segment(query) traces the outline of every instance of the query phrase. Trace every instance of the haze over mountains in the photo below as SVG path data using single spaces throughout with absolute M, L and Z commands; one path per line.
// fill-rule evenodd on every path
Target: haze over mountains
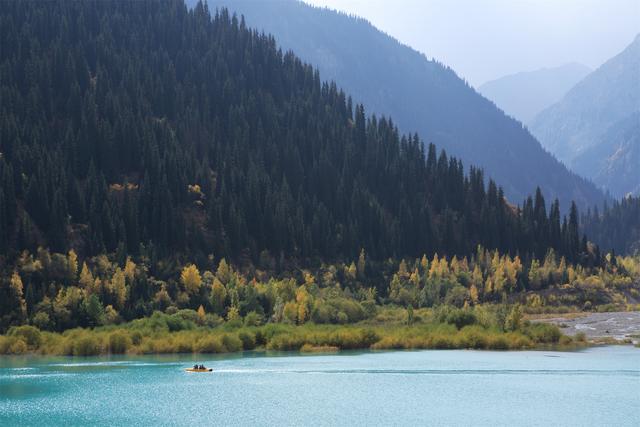
M 531 123 L 531 130 L 546 148 L 577 172 L 591 179 L 618 197 L 630 193 L 638 193 L 640 184 L 640 73 L 640 34 L 625 50 L 608 61 L 576 85 L 556 104 L 541 112 Z
M 219 7 L 225 7 L 245 16 L 247 25 L 274 35 L 277 43 L 285 49 L 291 49 L 304 60 L 319 68 L 323 79 L 334 80 L 358 101 L 363 103 L 368 112 L 388 116 L 405 132 L 418 132 L 426 142 L 432 142 L 468 163 L 480 166 L 504 188 L 506 196 L 514 203 L 519 203 L 538 186 L 542 187 L 547 199 L 559 198 L 564 211 L 573 199 L 582 207 L 602 202 L 604 196 L 593 184 L 571 172 L 542 148 L 532 135 L 517 121 L 507 116 L 457 76 L 453 70 L 398 42 L 362 19 L 292 1 L 262 2 L 247 0 L 214 0 L 207 3 L 212 11 Z
M 532 120 L 538 113 L 562 99 L 565 93 L 592 71 L 589 67 L 575 62 L 552 68 L 545 68 L 533 71 L 512 74 L 485 83 L 478 88 L 479 92 L 492 101 L 506 113 L 526 124 Z

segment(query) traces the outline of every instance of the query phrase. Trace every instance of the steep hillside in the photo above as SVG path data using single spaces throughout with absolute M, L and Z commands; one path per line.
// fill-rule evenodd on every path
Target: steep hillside
M 507 116 L 457 76 L 453 70 L 421 54 L 383 33 L 364 20 L 325 9 L 315 8 L 296 1 L 213 0 L 208 2 L 210 9 L 223 6 L 245 16 L 248 25 L 274 35 L 278 44 L 285 49 L 291 49 L 304 60 L 318 67 L 324 78 L 334 80 L 358 101 L 363 103 L 368 112 L 390 116 L 403 132 L 419 132 L 427 142 L 432 142 L 468 163 L 483 167 L 487 174 L 502 185 L 508 198 L 514 203 L 519 203 L 538 186 L 542 187 L 547 198 L 560 198 L 563 212 L 568 209 L 572 199 L 583 207 L 603 200 L 603 195 L 595 186 L 572 173 L 545 151 L 519 122 Z
M 640 34 L 625 50 L 605 63 L 570 90 L 562 100 L 539 114 L 531 125 L 531 130 L 539 139 L 543 145 L 572 168 L 604 186 L 614 194 L 620 195 L 637 190 L 640 179 L 627 165 L 634 161 L 633 152 L 637 145 L 638 115 L 640 111 Z M 621 149 L 628 154 L 622 155 Z
M 589 148 L 575 158 L 573 164 L 576 171 L 585 176 L 590 176 L 597 185 L 610 190 L 616 197 L 623 197 L 630 194 L 640 195 L 640 113 L 635 113 L 609 127 L 601 137 L 600 142 Z
M 319 73 L 290 53 L 283 55 L 271 37 L 257 34 L 224 10 L 213 18 L 202 4 L 189 12 L 182 2 L 6 2 L 0 12 L 0 39 L 6 41 L 0 54 L 0 153 L 0 249 L 10 255 L 45 245 L 62 252 L 71 247 L 83 255 L 117 252 L 122 259 L 129 253 L 159 259 L 170 256 L 207 261 L 212 256 L 256 260 L 265 253 L 284 259 L 329 260 L 351 257 L 363 248 L 378 260 L 399 255 L 473 254 L 478 244 L 513 254 L 543 256 L 549 247 L 577 261 L 587 245 L 578 238 L 578 217 L 575 205 L 563 227 L 557 202 L 547 213 L 541 193 L 527 200 L 521 212 L 513 210 L 493 181 L 486 186 L 481 172 L 473 167 L 466 176 L 461 162 L 422 144 L 417 135 L 401 136 L 391 121 L 368 116 L 332 83 L 322 83 Z
M 478 89 L 480 93 L 492 101 L 507 114 L 519 120 L 523 123 L 529 123 L 538 113 L 559 101 L 566 93 L 570 89 L 592 71 L 589 67 L 578 63 L 570 63 L 558 67 L 548 68 L 508 75 L 481 85 Z

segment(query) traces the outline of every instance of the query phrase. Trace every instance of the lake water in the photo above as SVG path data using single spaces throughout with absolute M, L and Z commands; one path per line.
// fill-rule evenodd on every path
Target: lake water
M 223 357 L 204 356 L 196 361 L 215 368 L 215 372 L 204 374 L 183 372 L 196 360 L 191 357 L 54 358 L 36 357 L 24 358 L 0 357 L 0 425 L 314 425 L 491 425 L 586 425 L 640 426 L 640 349 L 627 346 L 593 348 L 577 352 L 532 351 L 520 352 L 454 351 L 372 352 L 306 356 L 295 354 L 227 356 Z

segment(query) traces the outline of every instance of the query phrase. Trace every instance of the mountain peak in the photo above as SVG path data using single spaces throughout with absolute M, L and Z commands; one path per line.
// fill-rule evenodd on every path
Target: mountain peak
M 531 130 L 544 146 L 576 171 L 591 179 L 616 195 L 621 195 L 631 191 L 637 191 L 637 185 L 640 181 L 640 172 L 636 171 L 640 160 L 637 147 L 640 129 L 637 125 L 637 114 L 640 110 L 640 33 L 629 46 L 607 61 L 569 90 L 562 100 L 543 111 L 532 121 Z M 629 153 L 623 157 L 619 153 Z

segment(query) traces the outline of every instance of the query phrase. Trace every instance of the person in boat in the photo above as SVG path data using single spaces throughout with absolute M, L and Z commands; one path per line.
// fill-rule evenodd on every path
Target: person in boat
M 199 367 L 196 363 L 193 368 L 194 370 L 198 370 L 199 368 Z
M 201 370 L 205 370 L 206 369 L 204 365 L 200 365 L 199 369 Z

